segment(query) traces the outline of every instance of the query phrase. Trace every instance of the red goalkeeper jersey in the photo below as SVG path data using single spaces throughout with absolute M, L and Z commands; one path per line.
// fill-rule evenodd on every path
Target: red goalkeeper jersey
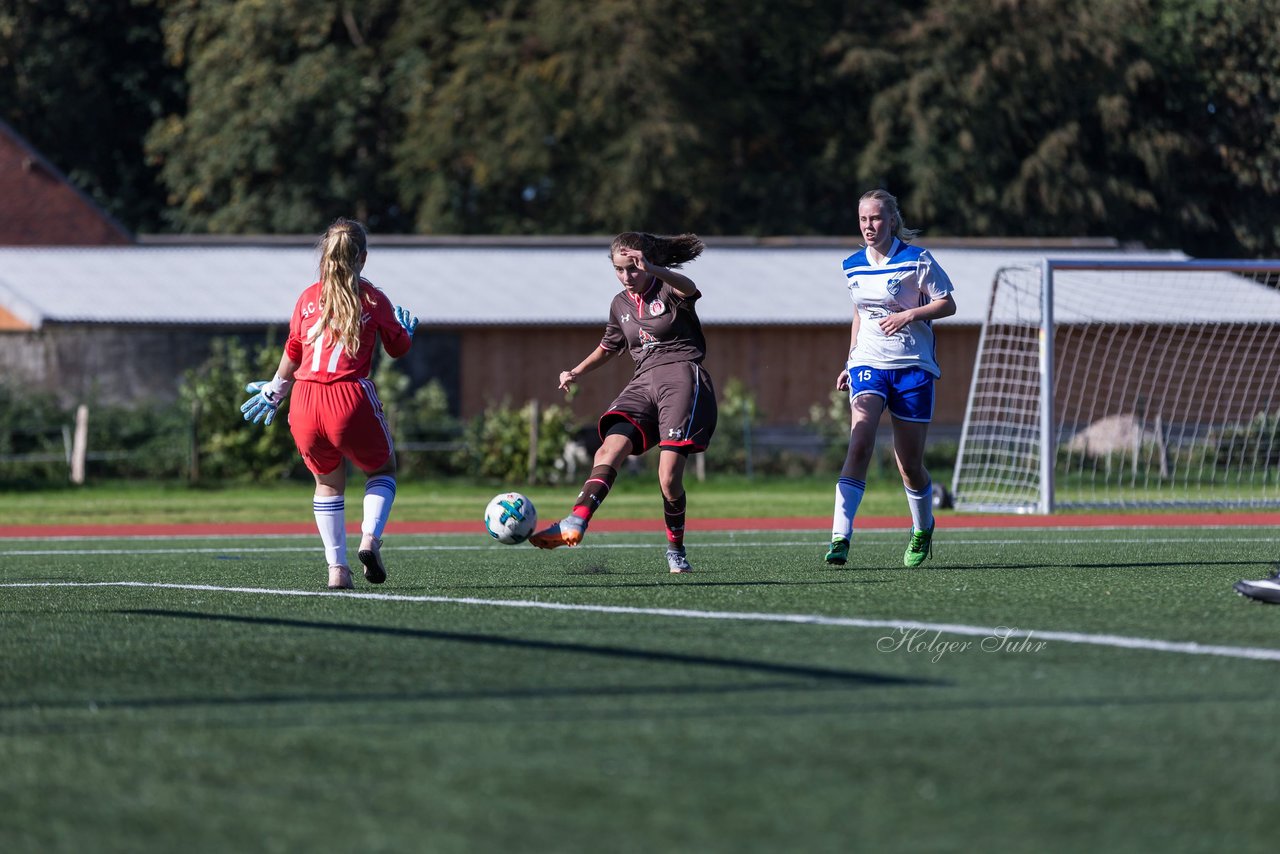
M 368 377 L 375 349 L 380 341 L 389 356 L 396 358 L 410 350 L 411 338 L 395 318 L 393 305 L 383 292 L 362 278 L 360 284 L 360 345 L 357 353 L 351 354 L 329 333 L 314 335 L 320 316 L 321 283 L 312 284 L 300 295 L 290 320 L 289 334 L 284 346 L 287 356 L 300 365 L 294 376 L 295 380 L 328 383 L 355 380 Z

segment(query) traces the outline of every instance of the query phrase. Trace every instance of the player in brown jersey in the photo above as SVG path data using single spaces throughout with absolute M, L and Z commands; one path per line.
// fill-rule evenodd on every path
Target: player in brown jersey
M 707 347 L 694 304 L 701 295 L 693 281 L 675 269 L 698 257 L 704 248 L 701 240 L 692 234 L 664 237 L 629 231 L 614 238 L 610 254 L 615 274 L 624 289 L 613 298 L 605 333 L 599 345 L 575 367 L 558 375 L 561 390 L 626 350 L 636 363 L 633 377 L 598 421 L 602 444 L 594 459 L 594 466 L 569 516 L 530 537 L 531 544 L 546 549 L 580 544 L 589 521 L 611 489 L 622 461 L 632 454 L 643 454 L 656 445 L 660 450 L 658 470 L 668 542 L 667 560 L 670 573 L 691 572 L 684 545 L 686 496 L 682 480 L 688 454 L 705 450 L 716 427 L 717 409 L 713 385 L 702 364 Z

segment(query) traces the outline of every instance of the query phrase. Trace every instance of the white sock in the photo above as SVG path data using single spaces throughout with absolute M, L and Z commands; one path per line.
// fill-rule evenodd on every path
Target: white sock
M 865 481 L 846 477 L 840 477 L 837 482 L 835 494 L 832 534 L 833 539 L 838 538 L 850 539 L 852 534 L 853 522 L 866 487 Z
M 362 533 L 380 539 L 387 523 L 396 492 L 397 485 L 396 478 L 390 475 L 378 475 L 367 480 L 363 505 Z
M 931 480 L 921 491 L 914 491 L 908 487 L 904 486 L 912 519 L 914 530 L 919 531 L 927 530 L 934 524 L 932 487 Z
M 327 561 L 330 566 L 347 565 L 345 523 L 345 496 L 326 496 L 314 495 L 313 500 L 313 508 L 317 526 L 324 546 Z

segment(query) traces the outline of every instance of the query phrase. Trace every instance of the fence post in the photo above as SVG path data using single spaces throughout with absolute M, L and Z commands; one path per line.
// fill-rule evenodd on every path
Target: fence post
M 81 404 L 76 408 L 75 423 L 72 445 L 70 479 L 73 484 L 80 485 L 84 483 L 86 466 L 87 452 L 88 410 L 87 405 Z
M 192 400 L 191 415 L 189 472 L 188 476 L 190 484 L 197 484 L 200 478 L 199 463 L 200 454 L 199 445 L 199 425 L 201 410 L 200 400 L 197 398 Z
M 540 421 L 540 405 L 538 399 L 531 399 L 530 404 L 529 449 L 527 468 L 527 483 L 531 485 L 535 483 L 537 467 Z

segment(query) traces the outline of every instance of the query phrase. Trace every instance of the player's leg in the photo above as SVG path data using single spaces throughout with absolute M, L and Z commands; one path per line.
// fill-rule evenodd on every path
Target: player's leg
M 686 573 L 692 571 L 685 548 L 686 495 L 682 480 L 689 453 L 705 451 L 709 445 L 717 424 L 718 414 L 714 392 L 709 375 L 700 365 L 690 362 L 661 366 L 650 371 L 652 387 L 658 404 L 660 445 L 659 478 L 663 501 L 663 513 L 668 542 L 666 558 L 671 573 Z
M 397 465 L 392 436 L 375 387 L 371 381 L 366 379 L 347 385 L 354 396 L 344 418 L 341 449 L 367 476 L 362 508 L 361 541 L 356 555 L 363 566 L 365 579 L 374 585 L 386 581 L 387 573 L 381 554 L 382 538 L 395 498 L 397 487 Z
M 902 479 L 912 520 L 912 531 L 904 557 L 904 565 L 910 567 L 920 566 L 930 555 L 934 525 L 931 478 L 924 464 L 924 456 L 928 429 L 933 409 L 933 377 L 922 371 L 899 371 L 896 391 L 892 393 L 889 408 L 892 417 L 895 459 Z
M 657 412 L 646 379 L 630 381 L 598 421 L 598 428 L 602 443 L 595 456 L 593 467 L 568 516 L 531 536 L 528 541 L 538 548 L 552 549 L 562 546 L 575 546 L 582 541 L 588 523 L 610 492 L 622 461 L 632 454 L 643 454 L 657 441 Z
M 529 541 L 538 548 L 551 549 L 561 546 L 576 546 L 582 541 L 588 524 L 611 490 L 621 464 L 632 452 L 637 442 L 642 443 L 637 430 L 624 420 L 616 423 L 604 434 L 602 445 L 596 452 L 592 468 L 569 514 L 561 520 L 530 536 Z
M 686 495 L 683 484 L 683 475 L 687 460 L 687 453 L 663 448 L 659 457 L 659 479 L 663 500 L 663 512 L 668 542 L 666 557 L 670 573 L 686 573 L 692 571 L 684 545 L 684 535 L 686 516 Z
M 395 453 L 392 453 L 383 465 L 372 471 L 367 472 L 363 505 L 362 534 L 357 556 L 363 566 L 366 580 L 374 584 L 381 584 L 386 580 L 387 572 L 381 556 L 382 537 L 395 498 L 397 486 Z
M 344 501 L 346 476 L 345 467 L 339 458 L 339 463 L 333 470 L 326 473 L 313 472 L 315 487 L 313 510 L 317 526 L 322 540 L 329 569 L 329 589 L 351 589 L 353 585 L 347 558 Z
M 824 560 L 830 565 L 841 566 L 847 562 L 854 523 L 866 486 L 866 476 L 875 446 L 877 429 L 885 404 L 884 392 L 879 388 L 879 372 L 861 369 L 862 379 L 855 377 L 851 390 L 851 416 L 849 441 L 845 460 L 835 488 L 831 543 Z
M 301 456 L 314 478 L 313 513 L 322 542 L 328 568 L 328 586 L 333 589 L 348 589 L 352 587 L 350 571 L 347 562 L 345 523 L 345 471 L 342 455 L 328 438 L 325 424 L 327 408 L 323 383 L 300 382 L 295 385 L 289 415 L 289 427 Z

